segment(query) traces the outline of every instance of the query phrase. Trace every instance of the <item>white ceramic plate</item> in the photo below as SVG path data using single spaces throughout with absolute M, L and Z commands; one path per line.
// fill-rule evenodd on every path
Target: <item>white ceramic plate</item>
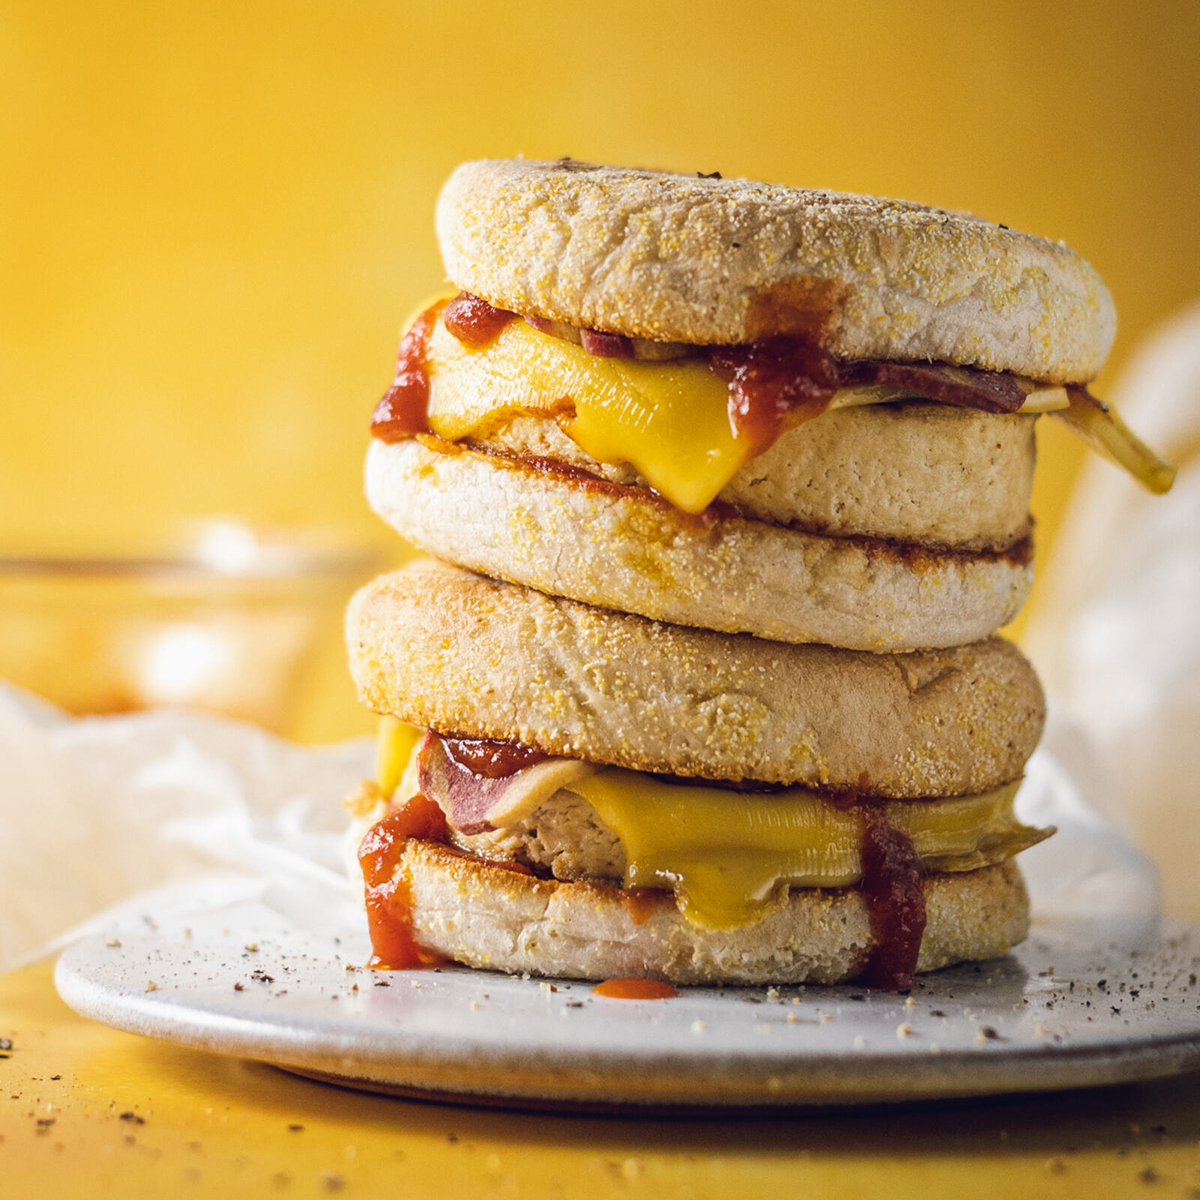
M 1092 1086 L 1155 1078 L 1200 1068 L 1200 932 L 1174 925 L 1158 938 L 1134 947 L 1041 928 L 1009 958 L 923 976 L 910 998 L 857 988 L 685 989 L 671 1000 L 633 1001 L 594 997 L 587 983 L 515 978 L 460 968 L 385 973 L 363 970 L 368 948 L 361 932 L 338 939 L 302 933 L 257 902 L 204 915 L 146 924 L 142 932 L 79 941 L 61 956 L 56 977 L 60 994 L 76 1011 L 125 1030 L 265 1062 L 357 1087 L 473 1102 L 555 1107 L 658 1106 L 719 1107 L 891 1103 Z

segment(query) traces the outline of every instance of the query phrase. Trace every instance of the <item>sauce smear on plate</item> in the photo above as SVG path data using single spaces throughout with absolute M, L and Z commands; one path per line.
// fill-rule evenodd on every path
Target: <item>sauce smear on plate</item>
M 593 994 L 610 998 L 640 1000 L 667 999 L 677 996 L 676 989 L 669 984 L 662 981 L 640 978 L 616 978 L 603 981 L 591 989 Z

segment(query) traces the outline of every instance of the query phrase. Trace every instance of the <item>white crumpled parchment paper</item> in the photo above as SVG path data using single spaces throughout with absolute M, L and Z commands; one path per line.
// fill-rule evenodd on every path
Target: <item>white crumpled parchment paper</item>
M 143 914 L 181 915 L 190 907 L 217 908 L 240 901 L 258 899 L 296 925 L 316 933 L 353 927 L 362 919 L 356 893 L 342 871 L 342 845 L 347 820 L 339 802 L 373 766 L 369 739 L 313 749 L 288 743 L 251 725 L 204 714 L 164 710 L 127 716 L 75 718 L 7 685 L 0 684 L 0 971 L 55 950 L 88 930 L 140 924 Z

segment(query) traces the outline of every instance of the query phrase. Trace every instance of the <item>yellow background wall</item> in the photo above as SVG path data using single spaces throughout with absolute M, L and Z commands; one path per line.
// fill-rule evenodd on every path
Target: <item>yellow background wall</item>
M 398 326 L 407 309 L 441 281 L 431 216 L 439 183 L 462 158 L 519 154 L 668 166 L 894 195 L 965 209 L 1070 243 L 1097 264 L 1116 295 L 1121 321 L 1114 365 L 1155 320 L 1199 294 L 1200 4 L 927 1 L 805 4 L 779 0 L 439 3 L 268 0 L 100 3 L 10 0 L 0 17 L 0 541 L 80 527 L 107 533 L 177 513 L 235 512 L 273 523 L 332 523 L 380 537 L 358 491 L 366 417 L 389 377 Z M 1055 429 L 1046 437 L 1036 503 L 1045 551 L 1080 452 Z M 300 732 L 335 737 L 364 727 L 330 645 L 321 701 Z

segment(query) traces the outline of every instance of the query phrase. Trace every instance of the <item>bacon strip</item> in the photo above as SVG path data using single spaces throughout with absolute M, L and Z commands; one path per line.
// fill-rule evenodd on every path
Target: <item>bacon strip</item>
M 581 333 L 581 345 L 590 354 L 601 357 L 634 358 L 632 340 L 622 335 L 583 329 Z
M 441 805 L 452 828 L 463 834 L 476 834 L 511 825 L 530 813 L 560 788 L 599 771 L 600 766 L 574 759 L 549 758 L 507 774 L 489 776 L 476 773 L 455 758 L 445 739 L 430 731 L 425 737 L 418 752 L 420 793 Z
M 878 361 L 838 363 L 841 386 L 883 385 L 912 390 L 939 402 L 997 413 L 1012 413 L 1020 409 L 1026 398 L 1026 391 L 1014 377 L 1008 374 L 946 364 L 925 364 Z

